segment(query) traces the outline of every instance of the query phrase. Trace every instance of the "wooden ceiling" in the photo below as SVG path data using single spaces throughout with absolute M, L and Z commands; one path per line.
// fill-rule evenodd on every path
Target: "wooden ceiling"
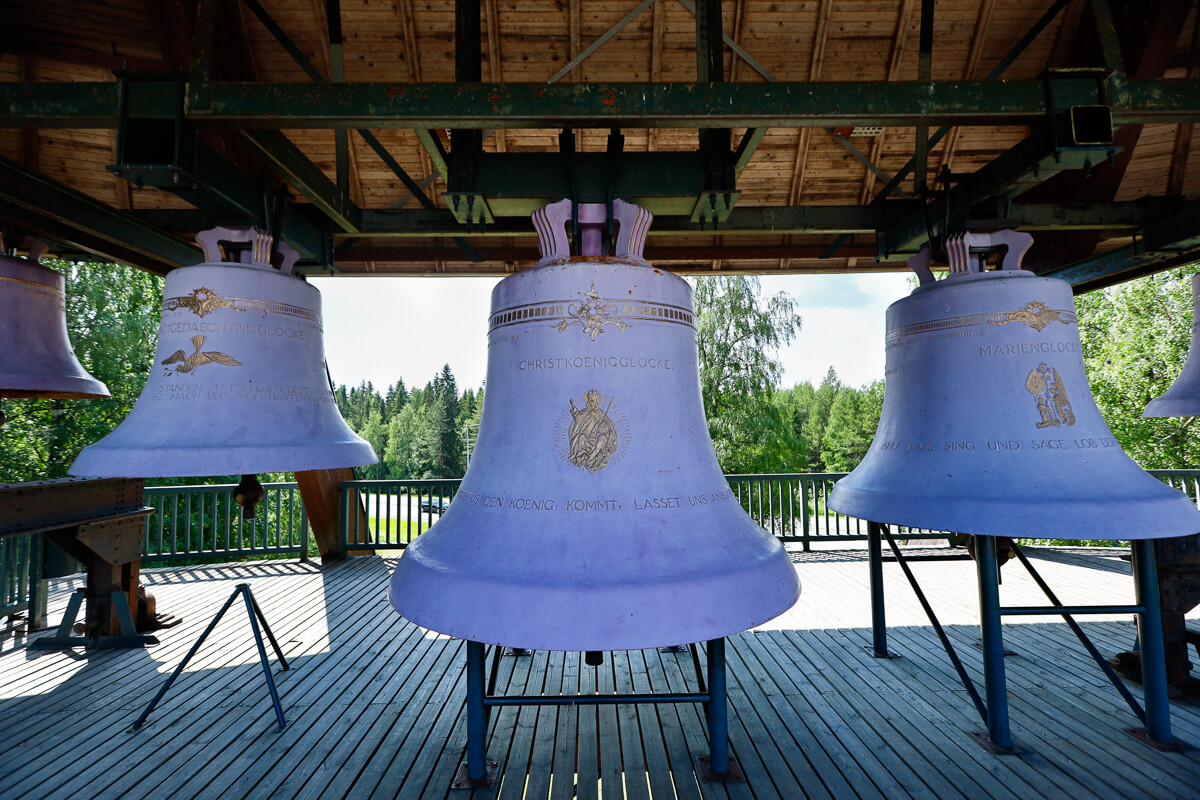
M 1041 273 L 1075 269 L 1066 276 L 1085 288 L 1170 266 L 1199 253 L 1200 143 L 1191 137 L 1199 77 L 1196 2 L 1024 0 L 751 0 L 699 1 L 701 15 L 720 11 L 721 53 L 705 47 L 693 0 L 173 0 L 5 0 L 0 66 L 0 223 L 48 237 L 64 252 L 86 251 L 162 271 L 192 258 L 163 239 L 184 240 L 211 221 L 275 226 L 301 246 L 310 269 L 333 267 L 340 274 L 504 274 L 536 262 L 536 238 L 524 207 L 555 198 L 554 180 L 574 176 L 581 201 L 600 191 L 648 195 L 659 216 L 646 250 L 651 261 L 681 272 L 829 272 L 898 269 L 929 233 L 1000 226 L 1029 229 L 1039 242 L 1030 262 Z M 139 150 L 118 151 L 122 127 L 133 112 L 84 112 L 122 70 L 131 71 L 123 92 L 133 110 L 140 86 L 168 87 L 172 79 L 140 72 L 174 70 L 181 76 L 180 125 L 238 177 L 228 187 L 207 171 L 195 190 L 155 179 L 163 171 L 128 169 Z M 357 111 L 341 83 L 392 87 L 389 94 L 456 82 L 483 82 L 493 97 L 516 98 L 487 105 L 475 94 L 447 95 L 442 105 L 456 132 Z M 562 124 L 579 107 L 605 100 L 588 92 L 624 84 L 665 85 L 662 105 L 575 124 L 572 156 L 563 154 Z M 279 84 L 312 94 L 300 103 L 205 118 L 198 92 L 210 79 L 217 99 L 223 86 Z M 1072 105 L 1107 107 L 1117 128 L 1111 142 L 1064 139 Z M 904 114 L 920 104 L 922 83 L 935 100 L 967 83 L 994 122 L 965 110 Z M 1003 87 L 1026 90 L 1041 81 L 1054 117 L 1016 115 Z M 676 94 L 695 86 L 690 116 L 767 121 L 755 126 L 671 122 Z M 452 212 L 451 191 L 494 212 L 482 229 Z M 805 104 L 803 84 L 847 104 L 844 120 Z M 518 124 L 505 113 L 541 97 L 529 84 L 557 92 Z M 914 159 L 925 162 L 883 199 L 879 191 Z M 714 96 L 743 99 L 753 113 L 735 114 L 712 102 Z M 922 160 L 916 141 L 938 133 L 939 118 L 952 122 Z M 770 104 L 767 82 L 789 92 L 796 109 Z M 1111 15 L 1116 37 L 1099 37 L 1095 11 Z M 1104 68 L 1103 74 L 1056 73 L 1047 81 L 1047 68 Z M 721 81 L 738 85 L 731 95 L 708 93 Z M 227 199 L 248 186 L 259 193 L 239 203 Z M 929 67 L 921 68 L 923 12 Z M 458 160 L 468 148 L 483 152 L 480 160 Z

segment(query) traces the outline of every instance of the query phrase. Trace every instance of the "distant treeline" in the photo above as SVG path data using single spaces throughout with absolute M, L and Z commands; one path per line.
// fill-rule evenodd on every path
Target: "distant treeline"
M 423 388 L 408 388 L 401 378 L 382 393 L 366 380 L 356 387 L 336 386 L 335 397 L 340 412 L 352 429 L 372 445 L 380 459 L 377 464 L 355 468 L 359 479 L 457 478 L 464 474 L 467 461 L 468 433 L 472 441 L 477 430 L 483 401 L 483 389 L 458 392 L 457 383 L 450 367 L 447 363 Z

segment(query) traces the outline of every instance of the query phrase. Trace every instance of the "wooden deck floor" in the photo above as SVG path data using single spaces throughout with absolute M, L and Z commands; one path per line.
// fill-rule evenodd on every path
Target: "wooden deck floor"
M 699 781 L 693 764 L 709 750 L 696 705 L 506 709 L 493 715 L 488 757 L 501 762 L 498 787 L 484 792 L 448 789 L 466 743 L 462 643 L 415 628 L 392 612 L 383 595 L 394 559 L 358 558 L 328 569 L 293 562 L 147 571 L 160 608 L 184 617 L 183 625 L 160 632 L 161 644 L 146 650 L 71 653 L 25 650 L 22 635 L 10 628 L 0 642 L 0 798 L 394 798 L 897 798 L 1200 798 L 1200 751 L 1160 753 L 1126 734 L 1137 722 L 1062 623 L 1041 619 L 1005 625 L 1013 736 L 1031 751 L 1023 757 L 990 755 L 967 734 L 982 725 L 895 564 L 886 565 L 890 645 L 902 658 L 876 661 L 863 651 L 870 638 L 865 556 L 856 550 L 795 555 L 805 592 L 795 608 L 765 627 L 730 638 L 731 743 L 749 782 L 725 786 Z M 583 666 L 579 654 L 546 653 L 504 658 L 500 683 L 509 693 L 693 690 L 688 656 L 638 650 L 608 659 L 600 669 Z M 243 608 L 234 608 L 140 733 L 126 730 L 239 582 L 248 582 L 293 666 L 276 675 L 289 726 L 278 733 Z M 1034 559 L 1065 603 L 1124 602 L 1133 598 L 1128 563 L 1094 551 L 1040 550 Z M 981 680 L 973 563 L 945 560 L 914 565 L 970 672 Z M 1130 647 L 1135 633 L 1131 619 L 1094 619 L 1083 624 L 1106 655 Z M 1014 605 L 1042 602 L 1016 563 L 1003 568 L 1002 603 Z M 1174 700 L 1171 715 L 1178 739 L 1200 745 L 1200 703 Z M 74 582 L 62 579 L 54 588 L 56 619 Z

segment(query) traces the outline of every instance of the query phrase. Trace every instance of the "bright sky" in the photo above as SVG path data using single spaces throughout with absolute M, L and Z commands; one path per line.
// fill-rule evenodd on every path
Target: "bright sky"
M 326 355 L 334 382 L 354 386 L 367 379 L 382 391 L 400 376 L 408 387 L 423 386 L 448 362 L 461 390 L 480 386 L 486 374 L 487 321 L 494 278 L 363 278 L 312 278 L 313 284 L 322 292 Z M 779 356 L 785 368 L 784 387 L 806 380 L 819 384 L 831 364 L 844 384 L 859 386 L 884 377 L 883 331 L 885 307 L 911 290 L 905 273 L 877 274 L 765 276 L 761 278 L 764 295 L 784 291 L 795 300 L 804 325 L 800 334 Z

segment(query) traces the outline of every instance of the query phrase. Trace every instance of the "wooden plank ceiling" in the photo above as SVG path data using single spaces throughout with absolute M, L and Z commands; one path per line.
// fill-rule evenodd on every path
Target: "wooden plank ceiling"
M 302 84 L 312 78 L 263 21 L 272 19 L 324 79 L 352 82 L 441 83 L 455 81 L 455 3 L 412 0 L 230 0 L 218 3 L 213 79 Z M 696 16 L 689 0 L 482 0 L 482 81 L 496 83 L 659 83 L 697 80 Z M 922 0 L 725 0 L 722 11 L 724 78 L 732 82 L 917 81 Z M 115 82 L 113 70 L 189 70 L 192 56 L 196 0 L 8 0 L 0 41 L 0 82 Z M 866 207 L 915 153 L 916 128 L 850 129 L 782 127 L 767 129 L 736 184 L 738 212 L 789 207 Z M 877 261 L 876 232 L 855 232 L 830 253 L 837 231 L 799 232 L 709 228 L 653 234 L 646 252 L 653 261 L 680 272 L 836 272 L 903 268 L 903 260 Z M 193 208 L 186 199 L 158 188 L 136 186 L 105 168 L 118 162 L 116 129 L 7 127 L 0 107 L 0 157 L 187 239 L 187 216 L 152 213 Z M 338 274 L 504 274 L 536 260 L 536 238 L 528 221 L 510 217 L 496 234 L 462 228 L 461 237 L 484 258 L 473 262 L 451 235 L 375 236 L 367 225 L 356 234 L 327 223 L 294 185 L 286 193 L 306 219 L 331 232 Z M 1076 174 L 1082 188 L 1066 199 L 1043 183 L 1044 204 L 1133 203 L 1147 197 L 1196 200 L 1200 195 L 1200 137 L 1191 137 L 1191 122 L 1131 126 L 1129 162 Z M 935 81 L 984 80 L 1052 5 L 1051 0 L 936 0 L 930 77 Z M 363 211 L 415 211 L 423 207 L 395 171 L 396 165 L 422 187 L 434 209 L 446 209 L 446 185 L 414 129 L 381 128 L 370 131 L 396 164 L 388 164 L 362 135 L 350 130 L 344 190 Z M 1100 66 L 1100 50 L 1087 2 L 1072 0 L 1002 73 L 1005 80 L 1039 80 L 1048 67 Z M 1140 47 L 1121 31 L 1130 77 L 1197 78 L 1197 12 L 1192 1 L 1153 3 L 1157 20 L 1176 20 L 1169 33 L 1147 33 Z M 954 127 L 930 150 L 925 182 L 935 191 L 943 169 L 960 176 L 985 166 L 1031 134 L 1027 126 Z M 485 131 L 484 153 L 557 153 L 559 127 Z M 693 128 L 623 129 L 625 153 L 696 151 L 700 137 Z M 285 129 L 284 135 L 332 182 L 338 181 L 335 130 Z M 248 172 L 264 175 L 272 185 L 289 182 L 257 156 L 236 130 L 206 130 L 202 138 Z M 1138 225 L 1125 219 L 1094 233 L 1081 257 L 1125 247 Z M 609 129 L 577 129 L 576 152 L 605 153 Z M 1115 9 L 1120 24 L 1151 18 L 1141 3 L 1125 3 Z M 0 222 L 37 228 L 40 216 L 5 216 L 0 205 Z M 898 187 L 911 198 L 916 183 L 910 174 Z M 449 149 L 450 134 L 442 129 L 436 136 Z M 731 131 L 735 148 L 746 131 Z M 1016 224 L 1037 229 L 1032 217 Z

